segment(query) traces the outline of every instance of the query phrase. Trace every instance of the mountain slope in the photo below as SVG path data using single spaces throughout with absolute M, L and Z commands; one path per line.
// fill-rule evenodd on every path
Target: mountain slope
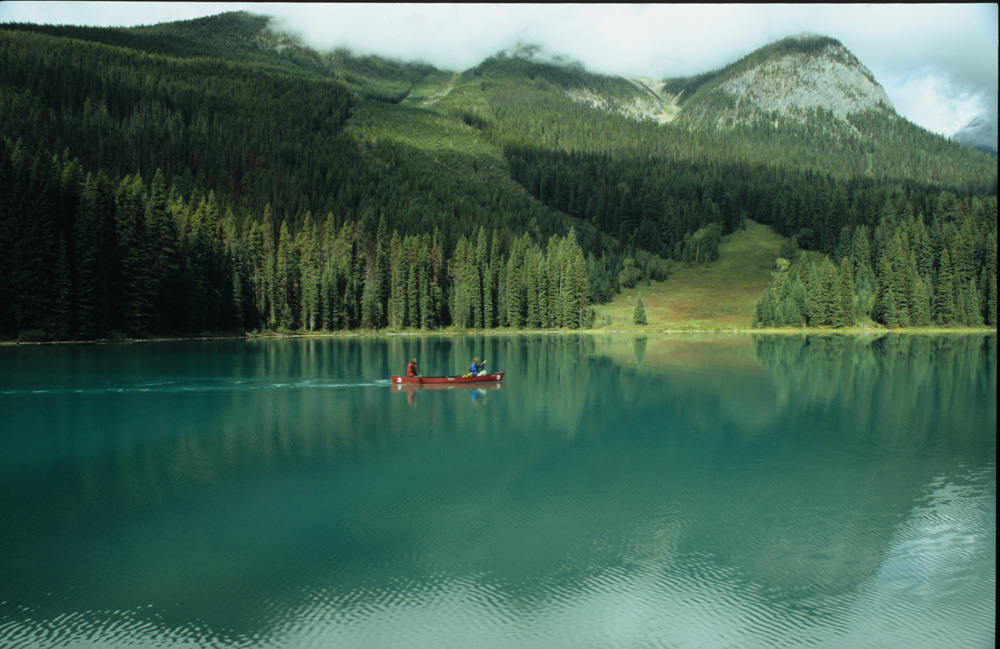
M 778 119 L 807 122 L 816 111 L 827 113 L 844 123 L 850 115 L 872 111 L 892 117 L 896 115 L 888 96 L 866 67 L 836 40 L 822 37 L 795 37 L 782 40 L 760 49 L 699 82 L 694 93 L 684 99 L 681 120 L 687 126 L 728 128 L 762 119 Z
M 718 260 L 721 237 L 741 232 L 750 220 L 770 226 L 802 247 L 841 257 L 867 242 L 869 278 L 897 229 L 908 247 L 919 240 L 917 222 L 929 232 L 921 271 L 936 288 L 943 249 L 962 264 L 954 292 L 968 296 L 973 279 L 980 310 L 987 309 L 988 274 L 973 278 L 971 269 L 985 265 L 995 227 L 996 160 L 923 131 L 893 113 L 870 74 L 834 40 L 818 38 L 781 41 L 715 73 L 661 82 L 590 73 L 581 65 L 526 47 L 498 54 L 460 73 L 341 51 L 317 53 L 259 16 L 233 14 L 134 29 L 0 25 L 0 335 L 83 336 L 212 330 L 475 327 L 584 325 L 589 304 L 608 302 L 620 288 L 667 278 L 670 259 L 694 267 Z

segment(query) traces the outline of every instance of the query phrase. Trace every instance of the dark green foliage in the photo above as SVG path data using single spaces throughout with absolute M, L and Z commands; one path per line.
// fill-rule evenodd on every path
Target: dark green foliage
M 947 326 L 956 324 L 957 309 L 955 291 L 955 278 L 950 256 L 946 248 L 942 253 L 938 274 L 934 303 L 934 319 L 937 324 Z
M 269 19 L 236 12 L 199 20 L 125 29 L 2 25 L 0 38 L 0 336 L 63 339 L 222 331 L 540 327 L 586 328 L 592 319 L 591 304 L 609 301 L 621 287 L 667 278 L 671 259 L 698 265 L 716 260 L 721 239 L 751 218 L 771 226 L 803 247 L 851 260 L 838 268 L 794 262 L 781 269 L 758 306 L 757 323 L 840 326 L 860 321 L 917 325 L 928 317 L 957 324 L 996 323 L 996 162 L 882 115 L 853 115 L 850 136 L 825 116 L 777 130 L 759 123 L 725 132 L 680 128 L 593 109 L 578 99 L 591 92 L 619 109 L 652 91 L 620 78 L 589 74 L 580 65 L 543 61 L 531 50 L 491 58 L 456 79 L 453 91 L 432 110 L 405 99 L 433 70 L 430 66 L 309 50 L 294 37 L 271 30 Z M 670 87 L 688 98 L 706 95 L 729 69 Z M 821 47 L 807 40 L 775 47 Z
M 641 294 L 639 294 L 636 299 L 636 300 L 633 312 L 633 324 L 645 326 L 647 324 L 647 320 L 644 305 Z
M 884 204 L 880 223 L 869 240 L 867 226 L 858 226 L 840 238 L 851 241 L 851 255 L 842 260 L 836 287 L 826 259 L 819 268 L 800 261 L 791 265 L 784 259 L 778 259 L 778 272 L 758 303 L 755 324 L 759 326 L 796 326 L 791 308 L 782 308 L 784 298 L 791 293 L 794 282 L 803 277 L 809 290 L 805 292 L 805 312 L 809 326 L 846 326 L 871 320 L 888 327 L 963 326 L 980 326 L 990 323 L 990 290 L 995 291 L 996 242 L 995 197 L 957 200 L 945 194 L 943 199 L 928 205 L 931 227 L 924 227 L 924 217 L 913 218 L 913 205 L 909 199 L 893 199 Z M 919 259 L 930 250 L 940 250 L 937 263 L 929 266 Z M 956 270 L 951 251 L 957 248 L 964 259 L 964 271 Z M 875 249 L 876 273 L 868 267 L 869 251 Z M 839 310 L 833 303 L 839 299 Z

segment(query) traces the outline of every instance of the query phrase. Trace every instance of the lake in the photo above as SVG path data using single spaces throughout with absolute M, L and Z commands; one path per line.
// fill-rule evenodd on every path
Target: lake
M 997 335 L 906 336 L 505 335 L 501 336 L 395 336 L 0 348 L 0 647 L 60 647 L 641 648 L 987 648 L 995 643 Z M 500 386 L 430 390 L 399 389 L 387 380 L 415 356 L 424 375 L 464 373 L 474 355 L 508 375 Z

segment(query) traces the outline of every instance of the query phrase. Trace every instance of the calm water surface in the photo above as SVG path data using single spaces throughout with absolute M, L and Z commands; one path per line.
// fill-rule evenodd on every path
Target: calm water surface
M 745 648 L 784 647 L 940 649 L 992 648 L 995 636 L 997 338 L 993 336 L 834 338 L 505 336 L 501 337 L 405 337 L 0 348 L 0 647 L 66 647 Z M 500 389 L 399 390 L 387 381 L 414 355 L 426 375 L 460 373 L 475 355 L 508 374 Z

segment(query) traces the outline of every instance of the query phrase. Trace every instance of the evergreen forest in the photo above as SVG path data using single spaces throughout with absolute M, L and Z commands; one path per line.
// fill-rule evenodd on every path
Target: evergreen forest
M 589 73 L 577 64 L 541 58 L 531 47 L 497 54 L 469 71 L 454 72 L 343 51 L 319 52 L 272 28 L 266 17 L 235 13 L 134 29 L 0 24 L 0 340 L 83 340 L 276 331 L 587 328 L 593 324 L 593 304 L 609 302 L 622 287 L 668 278 L 672 264 L 706 264 L 718 258 L 720 239 L 754 219 L 790 239 L 754 317 L 757 326 L 965 326 L 996 325 L 996 159 L 933 135 L 886 111 L 851 115 L 847 122 L 820 110 L 798 120 L 750 114 L 729 129 L 704 126 L 718 99 L 711 74 L 665 85 L 690 91 L 679 95 L 677 120 L 664 124 L 624 110 L 652 92 L 626 79 Z

